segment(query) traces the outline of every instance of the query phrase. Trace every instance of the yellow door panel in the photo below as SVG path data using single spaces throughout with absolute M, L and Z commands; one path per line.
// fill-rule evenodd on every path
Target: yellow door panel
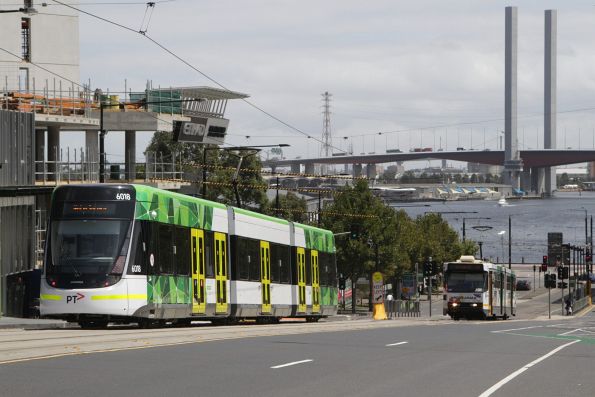
M 270 244 L 265 241 L 260 241 L 260 252 L 261 274 L 261 293 L 262 299 L 261 312 L 264 314 L 270 314 L 272 310 L 271 300 L 270 269 Z
M 298 277 L 298 313 L 306 313 L 306 288 L 305 265 L 305 249 L 301 247 L 298 247 L 297 250 Z
M 227 264 L 226 235 L 223 233 L 214 233 L 215 255 L 215 268 L 216 290 L 216 313 L 226 313 L 228 308 L 227 297 Z
M 318 251 L 312 249 L 311 254 L 311 259 L 312 281 L 312 313 L 320 313 L 320 293 L 319 274 Z
M 205 267 L 204 244 L 204 231 L 197 229 L 191 229 L 192 268 L 192 290 L 193 294 L 192 305 L 192 314 L 204 314 L 206 310 L 205 287 Z

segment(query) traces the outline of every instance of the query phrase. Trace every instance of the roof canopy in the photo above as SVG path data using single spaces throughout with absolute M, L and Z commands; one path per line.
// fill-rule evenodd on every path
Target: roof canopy
M 180 92 L 182 97 L 199 99 L 201 98 L 213 100 L 232 99 L 240 99 L 249 98 L 248 94 L 241 93 L 227 90 L 203 86 L 199 86 L 195 87 L 176 87 L 162 88 L 156 89 L 152 87 L 151 92 L 164 92 L 164 93 L 173 91 Z

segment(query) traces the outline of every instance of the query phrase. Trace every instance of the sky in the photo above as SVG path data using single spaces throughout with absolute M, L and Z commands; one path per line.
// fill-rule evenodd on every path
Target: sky
M 505 6 L 518 6 L 518 140 L 520 149 L 543 148 L 543 101 L 544 9 L 558 10 L 558 134 L 557 147 L 595 148 L 595 8 L 593 0 L 538 1 L 458 0 L 371 0 L 366 2 L 350 0 L 216 0 L 157 1 L 146 33 L 228 89 L 250 94 L 249 101 L 310 136 L 321 138 L 323 125 L 322 92 L 331 92 L 331 129 L 335 153 L 353 146 L 353 153 L 381 152 L 398 148 L 406 152 L 413 147 L 496 149 L 504 124 L 504 38 Z M 218 86 L 138 34 L 80 14 L 81 79 L 110 92 L 123 91 L 125 83 L 134 90 L 142 91 L 148 79 L 156 86 Z M 318 156 L 321 145 L 239 100 L 229 102 L 225 116 L 230 119 L 227 142 L 234 145 L 291 144 L 284 152 L 286 158 Z M 115 4 L 109 0 L 79 0 L 77 7 L 139 31 L 147 6 L 141 1 L 136 4 Z M 123 149 L 123 133 L 108 134 L 107 147 L 116 158 Z M 140 156 L 150 137 L 150 133 L 139 133 L 136 144 Z M 83 145 L 83 136 L 69 138 L 73 146 Z

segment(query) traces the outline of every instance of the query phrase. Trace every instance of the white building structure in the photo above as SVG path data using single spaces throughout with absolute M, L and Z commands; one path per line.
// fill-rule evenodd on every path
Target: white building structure
M 80 80 L 79 39 L 79 18 L 77 12 L 67 7 L 54 3 L 44 7 L 41 1 L 34 0 L 22 1 L 22 6 L 15 5 L 21 2 L 17 0 L 0 0 L 0 60 L 0 86 L 5 92 L 12 91 L 30 92 L 35 91 L 43 94 L 44 90 L 68 93 L 73 87 L 73 82 L 78 84 Z M 37 67 L 33 63 L 47 69 L 52 73 Z M 63 80 L 55 75 L 64 76 Z M 75 84 L 74 90 L 79 91 Z

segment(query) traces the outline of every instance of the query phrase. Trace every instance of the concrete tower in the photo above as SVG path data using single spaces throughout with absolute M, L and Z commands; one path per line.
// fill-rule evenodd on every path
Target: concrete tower
M 517 7 L 506 7 L 505 12 L 505 152 L 504 171 L 505 183 L 509 184 L 514 188 L 518 189 L 520 180 L 519 175 L 523 169 L 523 165 L 518 152 L 517 125 L 517 33 Z
M 556 149 L 556 117 L 557 107 L 556 103 L 557 99 L 557 10 L 545 10 L 545 37 L 544 60 L 544 149 Z M 555 167 L 546 167 L 544 170 L 544 194 L 549 197 L 556 188 L 556 176 Z

